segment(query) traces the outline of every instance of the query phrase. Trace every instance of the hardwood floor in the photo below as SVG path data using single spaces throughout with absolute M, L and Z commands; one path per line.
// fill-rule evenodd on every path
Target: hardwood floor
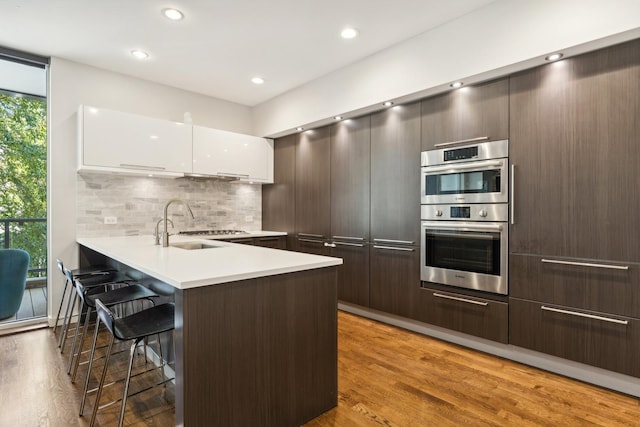
M 17 313 L 13 316 L 0 320 L 0 324 L 7 324 L 13 322 L 46 316 L 46 309 L 47 287 L 35 287 L 25 289 L 20 307 Z
M 335 426 L 602 426 L 637 426 L 640 415 L 640 404 L 638 399 L 525 366 L 339 311 L 339 398 L 338 407 L 309 422 L 308 427 Z M 0 426 L 86 426 L 89 419 L 77 417 L 81 381 L 72 386 L 66 372 L 66 358 L 60 355 L 50 329 L 45 329 L 0 337 Z M 132 397 L 127 406 L 125 424 L 137 426 L 173 426 L 172 386 Z M 114 425 L 119 404 L 101 411 L 98 421 L 101 426 Z M 91 398 L 85 414 L 89 415 L 93 402 Z M 118 386 L 110 393 L 119 394 Z

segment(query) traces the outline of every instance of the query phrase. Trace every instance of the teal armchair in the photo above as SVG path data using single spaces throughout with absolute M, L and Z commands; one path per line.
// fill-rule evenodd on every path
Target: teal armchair
M 19 249 L 0 249 L 0 319 L 10 317 L 16 314 L 21 304 L 26 284 L 27 272 L 29 267 L 30 257 L 26 251 Z

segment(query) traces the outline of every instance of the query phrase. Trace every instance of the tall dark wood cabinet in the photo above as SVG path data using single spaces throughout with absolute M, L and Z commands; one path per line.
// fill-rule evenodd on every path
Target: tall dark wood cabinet
M 262 229 L 287 232 L 286 247 L 293 248 L 295 236 L 295 156 L 296 144 L 298 136 L 294 134 L 274 140 L 274 184 L 262 186 Z
M 331 190 L 330 194 L 331 214 L 331 255 L 342 258 L 344 263 L 338 270 L 338 296 L 339 300 L 365 306 L 369 306 L 369 256 L 370 176 L 370 117 L 366 116 L 359 118 L 346 120 L 331 126 L 330 144 L 331 170 Z
M 509 82 L 508 77 L 495 81 L 475 86 L 464 87 L 422 101 L 422 150 L 428 150 L 436 148 L 436 144 L 444 144 L 459 141 L 476 139 L 481 138 L 485 140 L 500 140 L 509 138 Z
M 512 76 L 510 84 L 510 158 L 515 171 L 513 193 L 514 224 L 510 228 L 510 311 L 511 343 L 631 375 L 640 376 L 639 364 L 628 359 L 628 355 L 640 351 L 639 329 L 640 309 L 640 240 L 637 235 L 640 202 L 638 166 L 640 162 L 640 41 L 637 40 L 529 70 Z
M 394 107 L 371 115 L 371 231 L 370 306 L 375 309 L 407 317 L 412 317 L 413 303 L 420 286 L 419 264 L 420 212 L 420 186 L 419 175 L 421 146 L 420 131 L 420 103 Z
M 295 228 L 297 239 L 294 248 L 299 251 L 324 255 L 329 255 L 330 249 L 323 244 L 330 237 L 331 229 L 331 203 L 330 132 L 330 127 L 325 127 L 298 134 L 295 157 Z

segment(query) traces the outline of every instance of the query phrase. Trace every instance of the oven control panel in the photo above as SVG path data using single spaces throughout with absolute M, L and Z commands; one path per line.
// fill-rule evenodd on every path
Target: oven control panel
M 456 220 L 477 221 L 508 222 L 508 204 L 462 204 L 458 205 L 421 205 L 421 220 Z

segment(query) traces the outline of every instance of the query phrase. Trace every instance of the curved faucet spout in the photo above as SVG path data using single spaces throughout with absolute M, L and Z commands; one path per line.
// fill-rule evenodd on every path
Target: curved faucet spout
M 163 220 L 162 218 L 163 223 L 162 246 L 167 248 L 169 245 L 169 236 L 167 227 L 168 217 L 168 210 L 169 206 L 173 203 L 180 203 L 184 205 L 187 209 L 192 219 L 195 219 L 194 215 L 190 206 L 185 200 L 181 199 L 170 199 L 166 204 L 163 211 Z

